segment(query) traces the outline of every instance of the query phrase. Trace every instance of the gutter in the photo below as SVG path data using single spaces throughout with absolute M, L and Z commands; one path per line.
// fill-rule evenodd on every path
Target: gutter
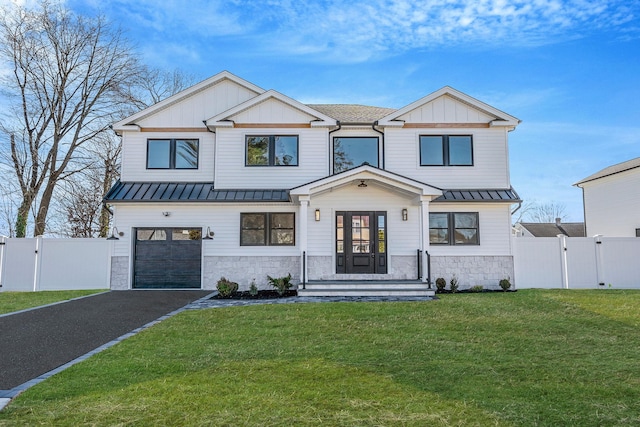
M 338 120 L 336 120 L 337 126 L 337 128 L 333 130 L 329 131 L 328 135 L 329 139 L 329 144 L 331 148 L 328 153 L 329 159 L 328 166 L 329 164 L 329 171 L 328 176 L 333 175 L 332 158 L 333 147 L 333 143 L 331 140 L 331 134 L 338 131 L 342 128 L 342 123 Z
M 385 169 L 385 136 L 384 132 L 377 129 L 375 128 L 378 124 L 378 120 L 376 120 L 372 125 L 372 130 L 380 134 L 381 135 L 382 151 L 381 162 L 381 166 L 380 164 L 381 169 Z

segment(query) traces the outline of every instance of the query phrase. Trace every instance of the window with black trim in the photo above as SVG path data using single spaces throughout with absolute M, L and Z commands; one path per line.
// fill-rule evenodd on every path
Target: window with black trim
M 376 137 L 335 137 L 333 141 L 334 167 L 334 173 L 337 173 L 360 166 L 365 163 L 373 166 L 378 167 L 379 163 L 379 139 Z
M 149 139 L 147 142 L 147 169 L 198 169 L 199 139 Z
M 298 135 L 256 135 L 254 136 L 246 136 L 246 157 L 245 162 L 246 166 L 298 166 Z
M 420 135 L 420 166 L 473 166 L 473 144 L 471 135 Z
M 291 246 L 295 245 L 295 213 L 241 213 L 240 238 L 240 246 Z
M 429 213 L 429 227 L 430 244 L 435 245 L 479 245 L 479 216 L 477 212 L 457 212 L 441 213 Z

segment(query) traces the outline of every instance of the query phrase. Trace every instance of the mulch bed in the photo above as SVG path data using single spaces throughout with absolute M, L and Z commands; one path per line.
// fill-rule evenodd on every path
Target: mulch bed
M 256 295 L 252 295 L 249 291 L 237 292 L 228 297 L 224 297 L 219 294 L 210 299 L 221 299 L 252 300 L 269 299 L 286 298 L 293 297 L 297 296 L 297 290 L 290 290 L 286 291 L 282 296 L 277 291 L 273 290 L 260 290 Z

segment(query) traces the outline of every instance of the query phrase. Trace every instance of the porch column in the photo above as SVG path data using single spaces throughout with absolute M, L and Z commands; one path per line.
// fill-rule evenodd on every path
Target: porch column
M 310 198 L 307 194 L 307 196 L 300 196 L 299 201 L 300 205 L 299 210 L 299 231 L 300 235 L 298 240 L 300 245 L 300 282 L 302 283 L 304 277 L 308 282 L 307 266 L 304 257 L 307 251 L 308 231 L 308 209 Z
M 430 250 L 429 229 L 429 204 L 430 198 L 422 196 L 420 201 L 421 223 L 421 248 L 422 254 L 421 258 L 422 266 L 422 275 L 421 280 L 426 283 L 429 278 L 428 271 L 427 257 L 426 254 Z

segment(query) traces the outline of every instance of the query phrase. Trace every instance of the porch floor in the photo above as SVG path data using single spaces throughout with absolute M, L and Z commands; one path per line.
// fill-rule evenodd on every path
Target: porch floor
M 308 281 L 305 285 L 301 284 L 298 285 L 298 296 L 325 296 L 329 297 L 338 296 L 374 296 L 415 297 L 431 297 L 435 296 L 435 288 L 430 289 L 427 283 L 417 280 L 333 280 L 329 281 Z

